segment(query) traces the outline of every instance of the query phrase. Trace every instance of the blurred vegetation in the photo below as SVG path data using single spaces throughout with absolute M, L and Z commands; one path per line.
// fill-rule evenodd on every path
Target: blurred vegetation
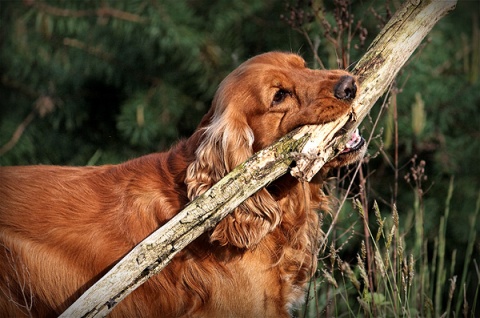
M 47 164 L 76 165 L 116 163 L 151 152 L 164 150 L 180 138 L 189 136 L 208 108 L 218 83 L 241 62 L 256 54 L 272 50 L 294 51 L 302 54 L 312 67 L 351 69 L 367 48 L 368 44 L 399 6 L 401 1 L 244 0 L 240 1 L 180 0 L 176 1 L 114 0 L 92 1 L 25 0 L 0 2 L 0 165 Z M 356 255 L 364 242 L 373 241 L 366 229 L 376 232 L 382 225 L 375 216 L 368 222 L 368 215 L 374 213 L 374 202 L 378 202 L 378 211 L 398 211 L 399 219 L 397 239 L 413 249 L 417 271 L 431 269 L 430 285 L 414 291 L 410 297 L 426 300 L 409 314 L 431 315 L 420 310 L 430 301 L 433 315 L 443 313 L 449 296 L 443 282 L 457 275 L 458 282 L 450 310 L 459 316 L 467 299 L 472 317 L 478 297 L 480 244 L 476 234 L 479 230 L 477 199 L 480 194 L 480 77 L 480 2 L 459 0 L 456 10 L 441 20 L 404 68 L 390 91 L 373 109 L 370 118 L 363 122 L 363 135 L 371 137 L 369 155 L 358 174 L 339 179 L 330 188 L 339 196 L 354 196 L 359 200 L 345 200 L 329 241 L 339 246 L 330 250 L 330 256 L 339 254 L 350 263 L 361 265 Z M 362 309 L 375 303 L 366 297 L 357 303 Z M 326 311 L 332 299 L 325 299 L 319 311 Z M 349 185 L 353 179 L 352 192 L 339 191 Z M 373 315 L 379 311 L 364 310 L 363 315 Z M 374 256 L 367 259 L 361 261 L 375 262 Z M 352 212 L 359 209 L 363 211 L 362 215 Z M 439 263 L 439 250 L 443 261 Z

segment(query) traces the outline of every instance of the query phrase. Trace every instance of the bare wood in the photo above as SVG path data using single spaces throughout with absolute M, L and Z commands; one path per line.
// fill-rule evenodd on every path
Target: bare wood
M 403 65 L 437 21 L 455 7 L 456 0 L 429 0 L 415 1 L 411 0 L 402 6 L 373 42 L 365 56 L 358 64 L 354 72 L 362 81 L 362 89 L 353 106 L 356 119 L 353 125 L 345 126 L 351 117 L 347 116 L 322 126 L 305 126 L 287 135 L 273 145 L 257 153 L 251 158 L 236 168 L 209 190 L 195 200 L 165 225 L 143 241 L 61 315 L 61 317 L 101 317 L 107 315 L 118 303 L 150 277 L 164 268 L 179 251 L 207 230 L 212 228 L 231 211 L 247 198 L 266 185 L 287 172 L 294 157 L 297 163 L 292 175 L 308 181 L 319 171 L 323 164 L 333 158 L 346 143 L 349 135 L 368 113 L 378 98 L 384 93 Z
M 345 132 L 347 136 L 356 129 L 369 112 L 373 105 L 385 92 L 408 59 L 437 22 L 456 6 L 456 0 L 410 0 L 405 3 L 395 14 L 374 40 L 364 56 L 357 64 L 353 72 L 361 82 L 361 92 L 352 104 L 356 118 L 356 123 L 352 125 Z M 346 120 L 340 119 L 327 125 L 302 127 L 304 131 L 313 135 L 302 152 L 311 154 L 307 158 L 298 160 L 293 175 L 309 182 L 326 162 L 335 156 L 336 149 L 343 149 L 348 138 L 333 140 L 323 137 L 328 135 L 332 130 L 337 131 Z M 319 157 L 314 160 L 309 160 L 316 155 Z

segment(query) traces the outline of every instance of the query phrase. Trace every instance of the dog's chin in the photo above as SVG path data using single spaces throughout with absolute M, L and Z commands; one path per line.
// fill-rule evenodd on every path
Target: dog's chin
M 357 162 L 363 158 L 366 152 L 367 146 L 365 139 L 360 135 L 358 129 L 352 134 L 352 135 L 349 141 L 342 152 L 338 154 L 335 158 L 325 164 L 324 168 L 337 168 L 353 164 Z

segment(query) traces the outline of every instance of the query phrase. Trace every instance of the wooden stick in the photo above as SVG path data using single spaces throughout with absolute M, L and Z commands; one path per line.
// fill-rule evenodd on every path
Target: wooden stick
M 143 241 L 61 315 L 61 317 L 99 317 L 107 315 L 119 302 L 149 278 L 164 268 L 179 251 L 207 230 L 212 228 L 231 211 L 251 195 L 286 172 L 294 157 L 297 162 L 296 168 L 291 172 L 294 176 L 308 181 L 317 173 L 324 163 L 332 159 L 344 146 L 348 139 L 348 135 L 357 127 L 373 106 L 377 99 L 384 93 L 403 65 L 439 19 L 455 8 L 456 0 L 412 0 L 406 2 L 397 12 L 373 42 L 368 51 L 358 64 L 354 71 L 361 81 L 361 89 L 353 107 L 357 119 L 348 127 L 344 126 L 351 118 L 347 116 L 322 126 L 305 126 L 289 134 L 273 145 L 257 153 L 247 161 L 236 168 L 209 190 L 192 202 L 170 221 Z

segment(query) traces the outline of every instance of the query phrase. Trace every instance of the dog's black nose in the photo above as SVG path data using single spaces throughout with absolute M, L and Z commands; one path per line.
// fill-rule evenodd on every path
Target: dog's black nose
M 349 99 L 353 99 L 356 95 L 357 87 L 355 83 L 355 79 L 351 76 L 345 75 L 346 76 L 342 76 L 334 88 L 334 96 L 338 99 L 344 100 Z

